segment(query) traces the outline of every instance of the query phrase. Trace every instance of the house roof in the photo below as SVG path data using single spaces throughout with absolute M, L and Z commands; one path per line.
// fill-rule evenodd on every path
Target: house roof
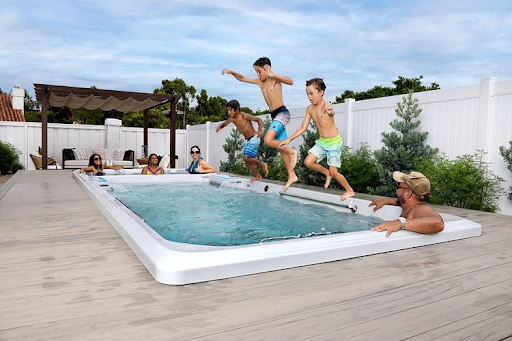
M 89 88 L 83 88 L 64 86 L 40 84 L 34 84 L 37 101 L 41 102 L 47 93 L 49 106 L 56 107 L 83 108 L 91 110 L 98 109 L 105 111 L 115 110 L 122 112 L 130 111 L 134 112 L 138 112 L 165 104 L 178 97 L 174 95 L 148 93 L 130 92 Z
M 25 118 L 21 109 L 13 109 L 12 104 L 12 97 L 8 95 L 0 94 L 0 121 L 9 121 L 26 122 Z

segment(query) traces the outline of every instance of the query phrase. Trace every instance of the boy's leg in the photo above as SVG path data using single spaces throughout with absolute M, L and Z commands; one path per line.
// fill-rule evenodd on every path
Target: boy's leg
M 343 201 L 346 199 L 355 195 L 355 193 L 350 185 L 344 176 L 338 172 L 337 167 L 333 166 L 329 166 L 329 172 L 331 176 L 335 178 L 335 180 L 339 182 L 343 187 L 345 189 L 345 193 L 341 196 L 341 201 Z
M 328 170 L 321 165 L 317 163 L 316 162 L 318 157 L 310 152 L 304 161 L 305 166 L 313 170 L 321 173 L 325 175 L 326 179 L 324 184 L 324 188 L 328 188 L 330 184 L 332 177 L 330 174 L 329 170 Z
M 278 148 L 280 141 L 275 139 L 277 132 L 269 129 L 266 134 L 264 138 L 264 142 L 269 146 L 277 149 L 281 155 L 285 164 L 287 170 L 288 176 L 288 180 L 284 187 L 283 191 L 286 191 L 293 183 L 298 181 L 298 177 L 296 175 L 294 171 L 297 161 L 297 152 L 289 147 Z
M 243 156 L 244 161 L 248 167 L 253 173 L 255 177 L 249 181 L 253 182 L 261 179 L 262 177 L 260 173 L 258 171 L 258 165 L 264 172 L 264 177 L 268 176 L 268 169 L 267 164 L 260 161 L 254 158 L 246 157 L 248 156 Z

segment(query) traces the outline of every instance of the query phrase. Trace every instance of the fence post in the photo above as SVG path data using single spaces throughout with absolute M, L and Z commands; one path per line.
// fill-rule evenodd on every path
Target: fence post
M 480 86 L 479 106 L 478 111 L 478 124 L 476 140 L 476 145 L 477 149 L 486 151 L 489 153 L 490 143 L 491 134 L 490 129 L 492 129 L 492 96 L 495 79 L 491 78 L 481 79 Z M 488 160 L 489 154 L 485 154 L 485 158 Z
M 185 138 L 185 157 L 186 159 L 184 163 L 184 167 L 185 169 L 187 164 L 188 166 L 190 159 L 189 161 L 190 156 L 189 149 L 190 151 L 189 142 L 189 132 L 190 124 L 188 124 L 186 125 Z
M 207 121 L 206 124 L 206 162 L 209 162 L 209 158 L 210 134 L 210 126 L 211 122 L 209 121 Z
M 354 143 L 353 138 L 354 134 L 353 133 L 353 114 L 352 110 L 355 99 L 351 98 L 346 98 L 345 101 L 345 106 L 344 110 L 346 115 L 347 115 L 347 133 L 346 137 L 345 146 L 349 146 L 353 148 L 354 148 L 353 143 Z

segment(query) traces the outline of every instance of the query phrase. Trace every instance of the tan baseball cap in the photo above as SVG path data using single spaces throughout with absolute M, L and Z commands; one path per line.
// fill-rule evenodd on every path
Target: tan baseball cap
M 406 183 L 413 192 L 419 196 L 423 196 L 430 193 L 430 182 L 422 173 L 418 172 L 411 172 L 408 174 L 396 171 L 393 174 L 393 179 L 398 182 L 402 182 Z

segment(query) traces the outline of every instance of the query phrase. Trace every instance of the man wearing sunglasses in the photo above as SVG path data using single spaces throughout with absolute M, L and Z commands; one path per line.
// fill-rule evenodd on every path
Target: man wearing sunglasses
M 380 232 L 387 231 L 386 238 L 394 232 L 398 231 L 402 229 L 419 233 L 428 234 L 438 233 L 444 229 L 444 222 L 441 216 L 427 204 L 430 191 L 430 182 L 422 173 L 414 172 L 407 174 L 399 172 L 394 172 L 393 177 L 397 182 L 396 189 L 397 198 L 386 198 L 373 200 L 368 206 L 375 206 L 373 210 L 374 212 L 385 205 L 401 206 L 402 210 L 400 217 L 396 220 L 388 221 L 374 227 L 372 230 Z

